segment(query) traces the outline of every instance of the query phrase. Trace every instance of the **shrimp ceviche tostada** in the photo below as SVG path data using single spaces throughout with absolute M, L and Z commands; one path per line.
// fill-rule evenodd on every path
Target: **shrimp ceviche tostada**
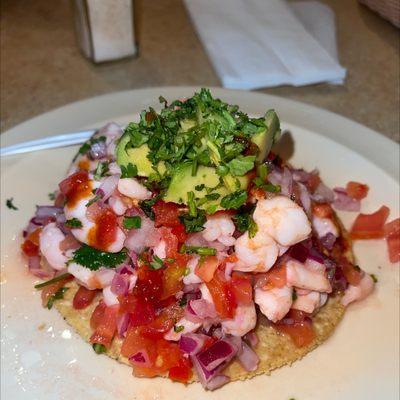
M 54 205 L 39 207 L 24 232 L 23 252 L 27 255 L 30 272 L 45 281 L 35 286 L 41 290 L 43 306 L 57 309 L 65 319 L 94 349 L 131 366 L 136 377 L 162 376 L 186 384 L 198 380 L 206 389 L 213 390 L 232 380 L 245 379 L 294 362 L 319 345 L 331 334 L 351 302 L 363 299 L 373 291 L 375 279 L 354 263 L 350 239 L 331 206 L 355 208 L 368 189 L 366 185 L 351 183 L 352 195 L 342 189 L 330 190 L 321 180 L 317 171 L 307 172 L 289 165 L 270 150 L 280 135 L 280 122 L 274 110 L 268 110 L 263 117 L 252 118 L 235 107 L 213 97 L 208 89 L 203 89 L 190 98 L 169 103 L 162 96 L 160 113 L 151 108 L 140 113 L 140 121 L 129 123 L 124 129 L 113 122 L 100 129 L 79 149 L 66 175 L 53 195 Z M 382 207 L 376 218 L 387 218 L 387 210 Z M 360 236 L 367 229 L 361 223 Z

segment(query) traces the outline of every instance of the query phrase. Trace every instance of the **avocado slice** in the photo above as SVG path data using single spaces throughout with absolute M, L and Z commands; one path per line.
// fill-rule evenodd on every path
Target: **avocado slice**
M 220 186 L 220 177 L 216 172 L 215 168 L 211 167 L 201 166 L 198 167 L 196 175 L 192 177 L 192 163 L 186 162 L 178 166 L 174 172 L 169 186 L 163 201 L 183 204 L 187 202 L 187 192 L 193 192 L 196 198 L 200 199 L 204 198 L 207 194 L 206 188 L 216 188 L 209 193 L 219 194 L 218 199 L 210 200 L 198 207 L 201 209 L 207 209 L 211 206 L 217 205 L 217 210 L 222 208 L 219 205 L 221 198 L 231 193 L 225 185 Z M 247 188 L 249 181 L 248 177 L 244 176 L 238 178 L 241 190 Z
M 279 119 L 275 111 L 271 109 L 267 111 L 264 117 L 266 126 L 265 130 L 258 133 L 252 137 L 252 142 L 257 145 L 260 150 L 260 152 L 257 157 L 256 162 L 262 163 L 265 159 L 270 151 L 273 144 L 279 139 L 281 132 Z
M 136 148 L 131 148 L 125 149 L 130 140 L 129 134 L 124 134 L 121 138 L 117 146 L 116 152 L 117 158 L 117 162 L 119 165 L 126 166 L 130 163 L 137 166 L 138 171 L 138 175 L 146 177 L 155 172 L 152 166 L 151 162 L 147 157 L 149 149 L 146 143 L 141 146 Z M 163 174 L 165 171 L 165 164 L 162 162 L 160 162 L 157 167 L 160 174 Z

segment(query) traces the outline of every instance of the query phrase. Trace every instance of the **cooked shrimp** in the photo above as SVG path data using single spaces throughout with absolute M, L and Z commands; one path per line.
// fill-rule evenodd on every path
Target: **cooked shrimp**
M 161 240 L 153 249 L 154 254 L 161 259 L 165 259 L 166 257 L 166 242 L 163 240 Z
M 260 230 L 268 234 L 282 246 L 291 246 L 305 239 L 310 235 L 311 231 L 310 223 L 303 209 L 289 198 L 282 196 L 277 196 L 270 199 L 266 199 L 258 201 L 253 217 Z
M 196 267 L 198 263 L 200 258 L 198 255 L 194 255 L 189 261 L 187 264 L 187 267 L 189 271 L 189 273 L 185 275 L 183 279 L 183 283 L 186 285 L 201 283 L 202 281 L 195 273 L 195 267 Z
M 152 195 L 150 191 L 149 191 L 142 185 L 138 181 L 133 178 L 121 178 L 118 183 L 118 191 L 122 194 L 130 198 L 138 200 L 143 200 L 150 199 Z
M 218 241 L 226 246 L 232 246 L 235 242 L 235 238 L 232 236 L 235 230 L 235 226 L 232 220 L 229 216 L 224 214 L 213 216 L 207 218 L 207 221 L 204 226 L 205 229 L 202 232 L 203 238 L 209 242 Z
M 372 293 L 374 289 L 374 282 L 370 275 L 365 272 L 357 286 L 349 285 L 345 291 L 344 295 L 341 300 L 341 302 L 345 307 L 352 302 L 362 300 Z
M 164 339 L 172 341 L 177 341 L 180 339 L 181 335 L 187 333 L 191 332 L 195 332 L 202 324 L 201 322 L 193 322 L 185 318 L 181 318 L 175 325 L 175 326 L 168 331 L 164 336 Z M 180 332 L 176 332 L 176 327 L 180 328 Z
M 325 274 L 307 267 L 305 265 L 293 260 L 291 260 L 286 263 L 286 272 L 287 282 L 288 286 L 293 286 L 297 288 L 312 290 L 320 292 L 325 292 L 330 293 L 332 290 L 330 283 Z
M 45 226 L 40 235 L 39 242 L 40 250 L 42 254 L 46 259 L 50 266 L 55 269 L 58 270 L 65 268 L 66 263 L 68 260 L 67 256 L 64 254 L 60 247 L 61 242 L 65 239 L 65 236 L 55 223 L 50 223 Z
M 279 254 L 279 249 L 277 244 L 269 235 L 262 231 L 258 231 L 256 235 L 252 238 L 249 238 L 248 232 L 246 232 L 236 240 L 235 246 L 235 250 L 238 261 L 233 269 L 248 272 L 252 271 L 263 272 L 268 271 L 274 264 Z
M 297 297 L 293 303 L 291 308 L 303 311 L 307 313 L 312 313 L 318 308 L 325 304 L 327 297 L 327 293 L 320 293 L 316 291 L 311 291 L 306 294 L 301 294 L 296 291 Z
M 331 218 L 323 218 L 314 216 L 312 220 L 312 223 L 313 227 L 319 238 L 321 238 L 325 236 L 329 233 L 333 234 L 336 237 L 340 236 L 339 235 L 338 229 L 334 222 Z
M 128 207 L 126 205 L 119 196 L 114 196 L 114 195 L 109 198 L 108 203 L 113 211 L 116 215 L 120 216 L 124 215 Z
M 255 303 L 259 305 L 261 311 L 270 321 L 275 322 L 279 321 L 287 314 L 291 307 L 292 303 L 292 289 L 287 286 L 283 286 L 282 288 L 275 288 L 267 290 L 263 290 L 262 288 L 256 288 L 254 293 Z
M 229 334 L 240 337 L 244 335 L 250 331 L 255 327 L 257 320 L 256 312 L 254 302 L 249 305 L 238 305 L 236 309 L 234 318 L 226 320 L 221 321 L 221 326 L 223 334 Z
M 93 271 L 83 266 L 73 262 L 68 265 L 68 272 L 74 276 L 79 282 L 82 285 L 89 289 L 101 289 L 111 285 L 113 279 L 115 274 L 115 271 L 108 269 L 100 269 L 97 271 Z

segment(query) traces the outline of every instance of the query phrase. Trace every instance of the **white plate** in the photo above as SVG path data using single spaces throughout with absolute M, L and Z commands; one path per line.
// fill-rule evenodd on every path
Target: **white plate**
M 48 203 L 47 194 L 54 189 L 63 176 L 76 149 L 73 147 L 2 158 L 1 178 L 1 321 L 2 325 L 1 374 L 1 399 L 138 399 L 177 400 L 188 398 L 192 400 L 215 399 L 309 399 L 398 399 L 399 392 L 399 267 L 388 262 L 386 243 L 381 240 L 357 242 L 354 250 L 360 265 L 369 272 L 376 274 L 379 280 L 375 293 L 362 303 L 351 306 L 332 337 L 324 344 L 291 367 L 285 367 L 268 376 L 260 376 L 248 381 L 231 383 L 214 392 L 204 392 L 198 383 L 187 387 L 164 379 L 136 379 L 131 376 L 131 369 L 103 356 L 99 356 L 71 330 L 56 311 L 49 312 L 40 306 L 40 294 L 33 289 L 34 278 L 27 273 L 24 261 L 20 254 L 21 230 L 34 212 L 34 205 Z M 291 130 L 295 140 L 294 164 L 309 169 L 318 167 L 324 180 L 331 186 L 341 186 L 350 180 L 365 182 L 370 185 L 370 194 L 363 204 L 363 211 L 370 212 L 385 204 L 391 208 L 390 220 L 397 217 L 399 208 L 399 149 L 397 144 L 365 127 L 339 116 L 310 106 L 276 97 L 241 91 L 231 91 L 214 88 L 213 94 L 231 103 L 239 104 L 245 111 L 255 115 L 262 115 L 267 108 L 275 108 L 283 121 L 283 127 Z M 148 106 L 159 107 L 157 99 L 160 94 L 170 100 L 191 95 L 196 88 L 158 88 L 116 93 L 78 102 L 44 114 L 5 132 L 1 137 L 3 146 L 48 135 L 99 126 L 110 120 L 125 123 L 135 118 L 142 109 Z M 5 199 L 12 197 L 19 210 L 13 211 L 5 208 Z M 355 217 L 355 213 L 340 213 L 348 227 Z

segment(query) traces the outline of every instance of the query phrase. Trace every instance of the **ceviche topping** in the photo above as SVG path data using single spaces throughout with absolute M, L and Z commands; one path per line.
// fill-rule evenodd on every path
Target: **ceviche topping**
M 129 123 L 124 129 L 113 123 L 102 128 L 79 149 L 65 179 L 60 182 L 58 191 L 52 194 L 53 206 L 39 206 L 25 230 L 22 250 L 28 258 L 29 271 L 46 281 L 35 286 L 42 291 L 43 306 L 50 307 L 70 295 L 74 311 L 90 310 L 91 343 L 97 354 L 108 352 L 115 340 L 122 344 L 121 353 L 132 366 L 135 375 L 141 377 L 167 376 L 173 380 L 187 384 L 195 375 L 205 388 L 212 390 L 228 382 L 224 369 L 236 359 L 245 371 L 255 371 L 260 361 L 256 351 L 261 342 L 256 333 L 257 323 L 264 323 L 295 346 L 308 346 L 315 340 L 314 317 L 331 298 L 340 298 L 344 306 L 364 298 L 373 290 L 374 280 L 346 256 L 351 246 L 332 208 L 357 211 L 368 190 L 367 185 L 351 182 L 344 188 L 329 189 L 321 180 L 318 172 L 294 168 L 272 152 L 271 147 L 280 135 L 280 122 L 274 110 L 268 110 L 263 117 L 252 118 L 235 107 L 213 97 L 208 89 L 203 89 L 190 98 L 169 103 L 160 97 L 163 107 L 159 113 L 152 108 L 142 112 L 139 121 Z M 399 259 L 399 219 L 385 225 L 389 210 L 384 207 L 372 215 L 359 214 L 351 231 L 352 238 L 386 238 L 392 261 Z

